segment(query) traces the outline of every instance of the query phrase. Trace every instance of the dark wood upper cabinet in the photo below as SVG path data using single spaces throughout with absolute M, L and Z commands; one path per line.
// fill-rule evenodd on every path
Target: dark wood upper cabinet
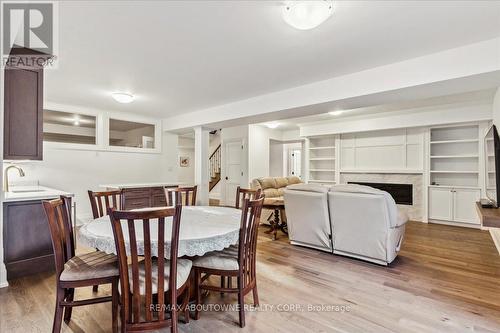
M 23 159 L 36 160 L 42 160 L 43 154 L 43 69 L 39 68 L 20 68 L 10 69 L 6 66 L 4 80 L 4 159 L 15 160 Z

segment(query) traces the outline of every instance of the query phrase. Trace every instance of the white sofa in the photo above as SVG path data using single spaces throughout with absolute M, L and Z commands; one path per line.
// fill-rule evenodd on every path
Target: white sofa
M 290 185 L 284 192 L 285 205 L 288 218 L 289 237 L 292 244 L 305 246 L 356 258 L 384 265 L 391 263 L 396 257 L 403 240 L 407 215 L 399 211 L 391 195 L 384 191 L 361 185 L 335 185 L 331 187 L 307 184 Z M 328 211 L 328 218 L 325 217 L 325 211 Z
M 284 193 L 285 207 L 287 215 L 288 236 L 291 244 L 305 246 L 329 252 L 333 251 L 331 240 L 331 227 L 328 206 L 328 188 L 324 186 L 313 184 L 299 184 L 288 186 Z

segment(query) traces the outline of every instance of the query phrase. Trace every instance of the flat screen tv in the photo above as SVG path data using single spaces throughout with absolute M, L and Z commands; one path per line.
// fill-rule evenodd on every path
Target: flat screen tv
M 485 137 L 486 163 L 485 162 L 486 170 L 486 193 L 487 197 L 495 207 L 499 207 L 498 206 L 500 195 L 500 140 L 498 132 L 496 126 L 492 125 L 488 131 Z

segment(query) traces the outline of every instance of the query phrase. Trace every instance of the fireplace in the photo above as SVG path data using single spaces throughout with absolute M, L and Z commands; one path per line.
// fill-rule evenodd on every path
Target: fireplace
M 413 205 L 413 185 L 411 184 L 382 183 L 358 182 L 347 182 L 350 184 L 356 184 L 368 186 L 382 190 L 388 192 L 395 200 L 396 204 L 407 205 Z

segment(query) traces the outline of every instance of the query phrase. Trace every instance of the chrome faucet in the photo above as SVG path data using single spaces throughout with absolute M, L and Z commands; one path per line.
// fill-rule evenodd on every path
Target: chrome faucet
M 24 171 L 22 168 L 15 165 L 9 165 L 4 171 L 4 184 L 3 188 L 4 192 L 9 192 L 9 186 L 8 175 L 8 171 L 12 168 L 14 168 L 18 170 L 20 177 L 24 177 L 25 175 Z

